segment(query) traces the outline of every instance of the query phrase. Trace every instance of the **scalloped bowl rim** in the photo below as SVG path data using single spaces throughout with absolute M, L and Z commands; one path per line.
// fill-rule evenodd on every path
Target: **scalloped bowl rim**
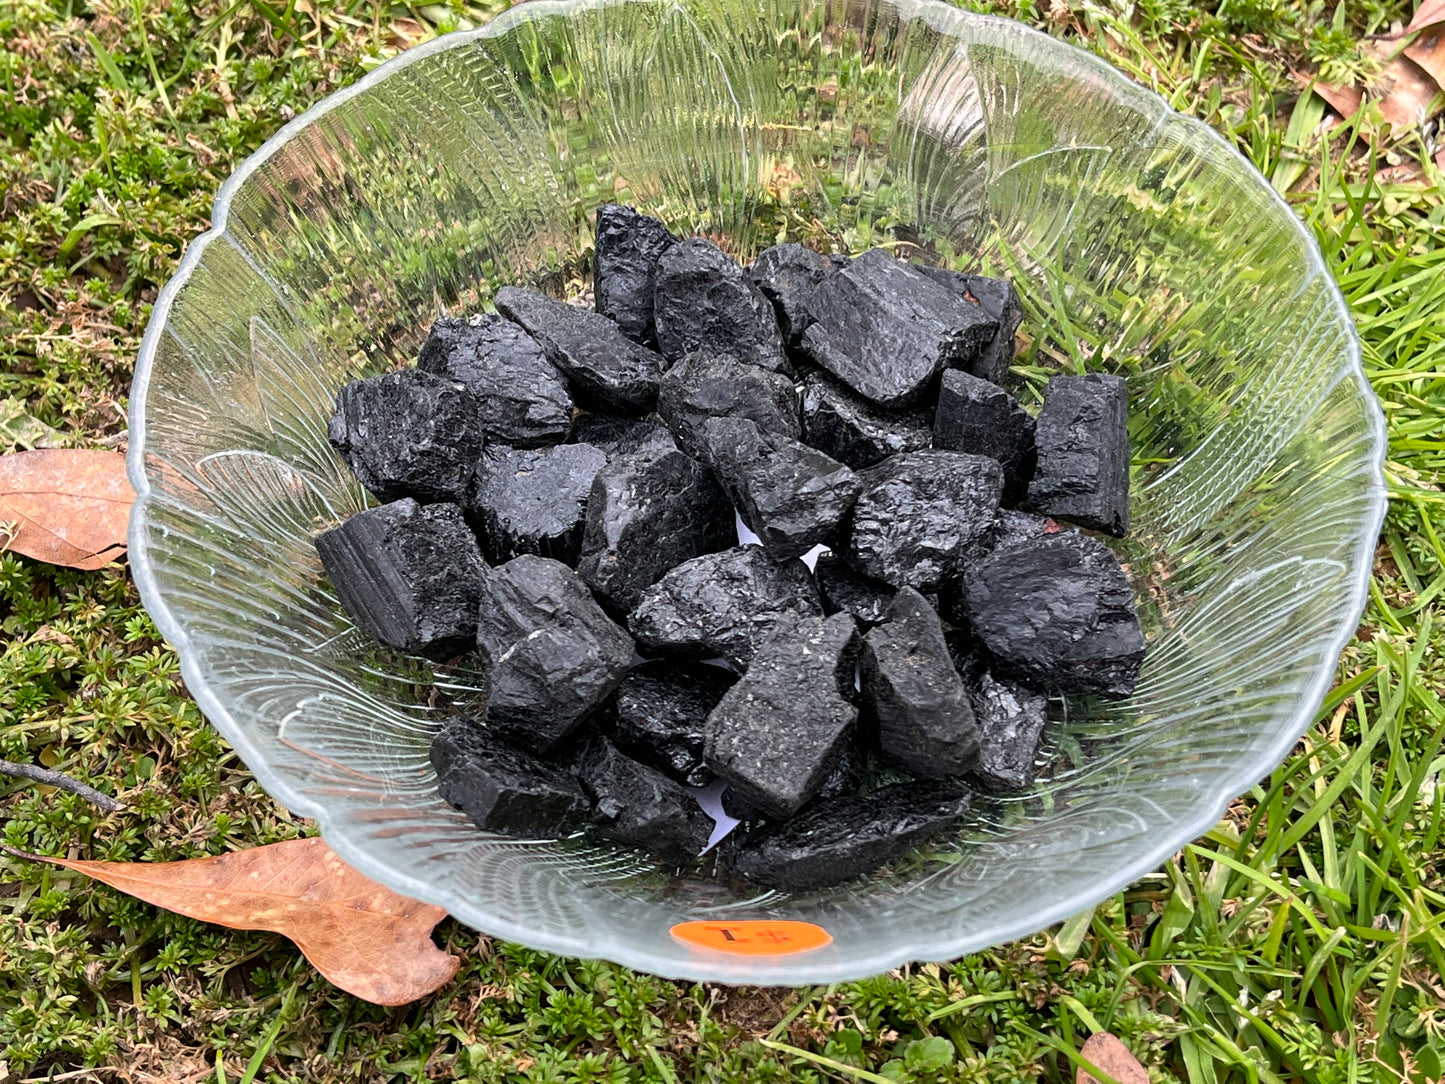
M 151 486 L 145 470 L 145 401 L 157 351 L 172 304 L 212 242 L 225 235 L 231 201 L 252 174 L 285 144 L 334 108 L 432 54 L 505 33 L 531 20 L 630 3 L 666 4 L 668 0 L 533 0 L 505 11 L 481 27 L 441 36 L 396 55 L 350 86 L 332 93 L 286 124 L 238 167 L 221 187 L 214 202 L 210 228 L 190 244 L 174 274 L 157 297 L 142 342 L 131 390 L 127 471 L 136 494 L 129 527 L 130 568 L 142 601 L 161 633 L 176 649 L 183 678 L 208 721 L 231 743 L 264 789 L 296 815 L 315 819 L 323 839 L 348 864 L 395 891 L 444 907 L 455 917 L 489 935 L 557 954 L 601 958 L 668 977 L 700 981 L 775 982 L 771 971 L 787 969 L 786 981 L 795 984 L 845 980 L 883 972 L 914 960 L 944 960 L 1032 934 L 1081 911 L 1078 900 L 1102 901 L 1158 866 L 1183 845 L 1172 842 L 1141 847 L 1137 860 L 1079 881 L 1072 897 L 1032 911 L 1025 920 L 1002 920 L 959 937 L 901 940 L 869 954 L 810 964 L 807 956 L 779 958 L 771 969 L 749 960 L 693 956 L 688 963 L 616 941 L 585 940 L 541 932 L 497 916 L 439 886 L 397 871 L 354 844 L 323 807 L 275 773 L 205 679 L 185 626 L 173 615 L 157 585 L 144 538 Z M 1168 123 L 1190 129 L 1228 150 L 1238 167 L 1269 193 L 1278 210 L 1305 243 L 1308 271 L 1302 283 L 1322 275 L 1346 329 L 1348 373 L 1360 392 L 1369 429 L 1374 475 L 1370 502 L 1357 542 L 1348 621 L 1341 621 L 1326 656 L 1299 699 L 1294 713 L 1259 760 L 1231 775 L 1197 817 L 1171 836 L 1187 841 L 1200 837 L 1218 822 L 1231 802 L 1279 764 L 1307 729 L 1330 685 L 1338 658 L 1351 639 L 1368 600 L 1373 550 L 1388 504 L 1384 483 L 1387 440 L 1383 413 L 1363 370 L 1358 336 L 1347 305 L 1308 229 L 1258 169 L 1212 127 L 1173 109 L 1166 100 L 1091 53 L 1016 21 L 955 8 L 939 0 L 891 0 L 902 20 L 925 18 L 1000 25 L 1041 39 L 1090 65 L 1112 90 L 1151 98 L 1163 110 L 1154 131 Z

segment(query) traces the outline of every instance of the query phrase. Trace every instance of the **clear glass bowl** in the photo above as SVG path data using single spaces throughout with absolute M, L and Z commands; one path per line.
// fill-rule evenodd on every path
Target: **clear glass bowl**
M 1349 314 L 1311 238 L 1271 187 L 1222 139 L 1093 57 L 1017 24 L 928 2 L 761 0 L 592 3 L 537 0 L 474 32 L 454 34 L 408 52 L 288 124 L 225 184 L 210 231 L 193 245 L 157 303 L 135 377 L 131 407 L 132 568 L 146 606 L 179 653 L 189 690 L 265 786 L 360 871 L 488 933 L 562 954 L 603 957 L 669 976 L 764 983 L 844 981 L 916 959 L 941 960 L 1035 931 L 1105 898 L 1211 827 L 1230 800 L 1273 770 L 1311 721 L 1361 611 L 1383 506 L 1383 420 L 1362 373 Z M 973 824 L 863 883 L 793 897 L 657 868 L 644 855 L 599 845 L 490 838 L 439 799 L 426 751 L 435 719 L 422 700 L 434 683 L 475 701 L 478 677 L 377 649 L 356 634 L 321 574 L 312 536 L 370 503 L 324 439 L 334 391 L 342 382 L 410 361 L 436 314 L 482 303 L 502 282 L 562 289 L 585 268 L 592 208 L 605 201 L 632 202 L 686 234 L 705 230 L 741 257 L 821 224 L 846 248 L 903 239 L 925 259 L 960 259 L 1014 276 L 1042 359 L 1124 374 L 1132 392 L 1135 530 L 1122 549 L 1137 587 L 1151 649 L 1137 694 L 1123 703 L 1076 705 L 1047 735 L 1055 767 L 1029 794 L 981 805 Z M 749 958 L 690 948 L 668 933 L 674 922 L 792 918 L 824 926 L 833 942 L 806 954 Z

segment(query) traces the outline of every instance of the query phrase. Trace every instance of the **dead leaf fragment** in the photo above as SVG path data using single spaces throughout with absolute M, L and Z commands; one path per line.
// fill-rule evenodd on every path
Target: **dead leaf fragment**
M 1410 59 L 1434 80 L 1438 89 L 1445 88 L 1445 23 L 1429 27 L 1409 46 L 1404 49 L 1404 56 Z
M 1423 69 L 1405 54 L 1393 56 L 1370 86 L 1370 96 L 1378 101 L 1383 118 L 1396 130 L 1423 124 L 1428 117 L 1427 108 L 1441 89 Z
M 1314 81 L 1309 75 L 1294 71 L 1295 78 L 1318 95 L 1343 119 L 1348 119 L 1358 111 L 1363 101 L 1363 93 L 1358 87 Z
M 1149 1084 L 1148 1073 L 1120 1040 L 1108 1032 L 1097 1032 L 1086 1041 L 1080 1051 L 1080 1056 L 1122 1084 Z M 1075 1084 L 1101 1084 L 1096 1077 L 1081 1067 L 1076 1070 Z
M 397 894 L 346 865 L 320 838 L 286 841 L 209 858 L 163 863 L 128 863 L 74 860 L 12 852 L 76 870 L 156 906 L 223 927 L 274 931 L 291 939 L 315 968 L 333 984 L 363 1000 L 386 1006 L 406 1005 L 440 988 L 456 974 L 461 960 L 436 947 L 429 934 L 447 911 Z
M 1445 0 L 1424 0 L 1417 9 L 1406 29 L 1405 33 L 1411 33 L 1422 28 L 1439 23 L 1445 23 Z
M 115 451 L 76 449 L 50 449 L 0 455 L 0 548 L 53 564 L 85 570 L 96 570 L 124 555 L 130 510 L 136 496 L 125 474 L 125 456 Z

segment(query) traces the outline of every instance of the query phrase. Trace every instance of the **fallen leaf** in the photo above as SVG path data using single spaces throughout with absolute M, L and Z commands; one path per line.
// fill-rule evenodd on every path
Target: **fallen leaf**
M 1416 64 L 1434 80 L 1438 89 L 1445 88 L 1445 22 L 1426 29 L 1412 44 L 1404 49 L 1404 55 Z
M 269 930 L 289 937 L 324 978 L 364 1001 L 387 1006 L 408 1004 L 440 988 L 456 974 L 461 960 L 436 947 L 429 934 L 447 913 L 443 908 L 403 897 L 347 866 L 319 837 L 281 842 L 210 858 L 161 863 L 128 863 L 63 859 L 4 849 L 26 858 L 52 862 L 87 875 L 152 904 L 200 920 L 235 929 Z
M 1148 1073 L 1119 1039 L 1107 1032 L 1097 1032 L 1086 1041 L 1080 1051 L 1080 1056 L 1122 1084 L 1149 1084 Z M 1076 1070 L 1075 1084 L 1099 1084 L 1098 1079 L 1081 1067 Z
M 1434 24 L 1445 22 L 1445 0 L 1423 0 L 1406 28 L 1406 34 Z
M 1313 80 L 1308 74 L 1293 72 L 1296 79 L 1319 96 L 1343 119 L 1348 119 L 1358 111 L 1363 101 L 1363 93 L 1358 87 L 1325 83 Z
M 135 494 L 125 474 L 125 455 L 110 450 L 48 449 L 0 456 L 0 548 L 53 564 L 85 570 L 96 570 L 124 555 L 130 510 Z
M 1421 125 L 1428 118 L 1427 107 L 1441 89 L 1423 69 L 1406 55 L 1395 55 L 1385 66 L 1378 77 L 1370 83 L 1371 96 L 1378 100 L 1382 116 L 1395 129 Z

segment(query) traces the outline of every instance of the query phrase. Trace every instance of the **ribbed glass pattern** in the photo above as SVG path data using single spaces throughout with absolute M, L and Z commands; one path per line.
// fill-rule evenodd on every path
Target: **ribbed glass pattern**
M 147 605 L 180 654 L 188 687 L 268 790 L 297 814 L 317 818 L 327 842 L 361 871 L 487 932 L 558 952 L 601 956 L 668 975 L 776 984 L 844 980 L 914 959 L 941 959 L 1037 930 L 1107 896 L 1210 826 L 1230 799 L 1270 772 L 1308 725 L 1361 610 L 1382 508 L 1382 418 L 1361 373 L 1354 329 L 1310 238 L 1272 190 L 1224 141 L 1089 55 L 1018 25 L 932 3 L 788 0 L 538 3 L 407 53 L 288 125 L 224 186 L 212 220 L 159 300 L 144 345 L 132 399 L 133 571 Z M 683 233 L 706 231 L 743 259 L 788 234 L 786 223 L 821 222 L 852 248 L 895 237 L 1013 275 L 1046 358 L 1126 376 L 1132 393 L 1135 532 L 1120 548 L 1137 587 L 1151 648 L 1141 687 L 1126 703 L 1061 706 L 1047 739 L 1055 768 L 1029 795 L 981 805 L 972 825 L 864 885 L 789 897 L 710 876 L 673 876 L 637 853 L 581 843 L 489 838 L 439 800 L 426 752 L 434 721 L 423 701 L 433 683 L 474 701 L 480 678 L 377 649 L 354 632 L 321 572 L 311 539 L 369 502 L 323 437 L 334 391 L 342 382 L 409 361 L 436 314 L 481 303 L 507 281 L 557 288 L 584 268 L 591 209 L 610 199 L 640 205 Z M 834 935 L 827 949 L 773 960 L 704 954 L 669 937 L 673 922 L 722 916 L 813 920 Z

